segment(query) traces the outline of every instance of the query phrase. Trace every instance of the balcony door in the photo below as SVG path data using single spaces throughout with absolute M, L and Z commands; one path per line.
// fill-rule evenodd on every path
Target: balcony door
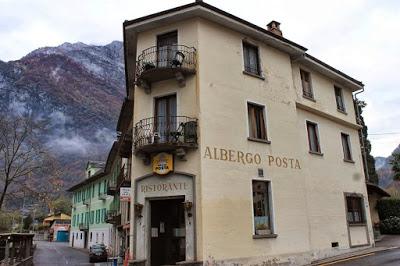
M 172 32 L 160 35 L 157 36 L 157 61 L 158 67 L 166 67 L 171 66 L 171 63 L 174 58 L 177 51 L 177 47 L 176 46 L 178 42 L 177 37 L 177 31 L 173 31 L 175 32 Z
M 173 136 L 173 134 L 177 128 L 177 120 L 176 122 L 177 110 L 176 95 L 171 95 L 167 96 L 161 97 L 155 99 L 155 130 L 158 135 L 160 142 L 169 142 Z

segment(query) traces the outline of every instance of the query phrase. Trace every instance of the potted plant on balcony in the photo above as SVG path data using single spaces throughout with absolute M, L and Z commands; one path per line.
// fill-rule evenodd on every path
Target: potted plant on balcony
M 257 224 L 256 227 L 256 235 L 265 235 L 270 234 L 270 230 L 269 230 L 267 225 L 263 223 L 259 224 Z
M 144 62 L 143 67 L 144 71 L 145 71 L 155 68 L 155 66 L 153 62 Z

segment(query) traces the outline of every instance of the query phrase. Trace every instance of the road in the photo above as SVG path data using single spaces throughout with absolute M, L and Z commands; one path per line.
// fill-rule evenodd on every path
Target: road
M 35 242 L 37 246 L 34 255 L 34 266 L 62 266 L 66 265 L 75 266 L 104 266 L 108 263 L 89 263 L 89 257 L 87 252 L 83 250 L 75 249 L 68 246 L 68 243 L 56 242 L 39 241 Z
M 393 250 L 383 251 L 379 252 L 368 255 L 354 259 L 349 260 L 338 263 L 330 264 L 328 265 L 343 266 L 399 266 L 400 264 L 400 249 L 391 249 Z

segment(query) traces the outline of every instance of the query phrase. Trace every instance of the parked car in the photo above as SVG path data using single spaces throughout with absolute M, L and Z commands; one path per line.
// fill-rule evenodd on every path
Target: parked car
M 90 263 L 95 262 L 107 262 L 108 255 L 107 252 L 106 246 L 103 244 L 95 244 L 91 246 L 89 250 L 89 261 Z

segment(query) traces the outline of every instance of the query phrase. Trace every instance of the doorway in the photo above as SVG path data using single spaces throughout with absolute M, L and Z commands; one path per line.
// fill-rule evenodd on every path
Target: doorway
M 184 198 L 176 198 L 178 199 L 156 200 L 150 201 L 151 215 L 151 226 L 150 230 L 151 244 L 151 266 L 169 265 L 173 265 L 177 262 L 181 261 L 185 261 L 186 255 L 186 231 L 185 224 Z
M 173 31 L 168 33 L 157 36 L 157 66 L 160 67 L 167 67 L 171 65 L 172 61 L 173 60 L 177 50 L 177 31 Z
M 176 117 L 177 113 L 177 109 L 176 94 L 172 95 L 162 97 L 155 98 L 155 115 L 156 119 L 155 124 L 155 132 L 157 132 L 161 142 L 164 143 L 169 142 L 171 138 L 171 134 L 169 133 L 176 131 L 177 125 Z
M 84 247 L 85 249 L 88 248 L 88 232 L 86 231 L 84 231 Z

